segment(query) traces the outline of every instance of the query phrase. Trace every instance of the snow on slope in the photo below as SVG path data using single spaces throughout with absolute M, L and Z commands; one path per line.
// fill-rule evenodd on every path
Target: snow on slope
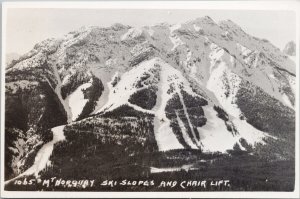
M 226 151 L 226 147 L 228 149 L 232 148 L 235 143 L 240 144 L 239 141 L 240 138 L 244 138 L 250 144 L 254 146 L 257 143 L 264 143 L 263 138 L 266 137 L 270 137 L 268 134 L 258 130 L 253 127 L 244 120 L 240 120 L 239 118 L 242 114 L 236 103 L 236 96 L 239 89 L 239 86 L 242 79 L 237 74 L 233 73 L 226 63 L 222 59 L 224 52 L 222 49 L 217 51 L 212 51 L 211 58 L 212 59 L 211 66 L 211 75 L 207 83 L 207 89 L 214 93 L 219 102 L 222 106 L 225 111 L 231 116 L 233 123 L 240 135 L 231 136 L 233 135 L 228 135 L 222 138 L 223 135 L 218 135 L 218 132 L 213 133 L 213 129 L 224 129 L 224 125 L 220 123 L 219 126 L 208 128 L 210 130 L 202 132 L 207 128 L 205 124 L 205 126 L 199 130 L 206 138 L 200 140 L 204 146 L 208 146 L 209 150 L 219 150 L 222 152 Z M 206 113 L 212 117 L 212 111 L 208 111 L 206 107 Z M 212 118 L 207 121 L 218 121 L 217 118 Z M 221 140 L 219 142 L 215 141 L 219 139 Z M 212 126 L 217 125 L 215 122 Z M 209 133 L 209 136 L 205 135 Z
M 197 31 L 204 30 L 199 26 L 198 26 L 195 24 L 193 24 L 193 26 L 195 30 L 195 31 L 199 32 Z
M 239 133 L 240 134 L 236 136 L 239 138 L 244 138 L 247 142 L 247 143 L 252 145 L 253 146 L 258 143 L 265 144 L 264 139 L 264 138 L 268 138 L 277 139 L 277 138 L 255 128 L 244 120 L 241 120 L 237 118 L 236 118 L 232 120 L 233 123 Z
M 5 182 L 5 184 L 8 184 L 10 182 L 20 178 L 20 177 L 32 175 L 35 175 L 35 177 L 38 177 L 40 172 L 50 165 L 49 159 L 52 153 L 54 145 L 55 144 L 57 143 L 65 140 L 65 138 L 63 130 L 65 126 L 66 125 L 61 125 L 63 126 L 58 126 L 51 129 L 53 133 L 53 140 L 43 145 L 41 149 L 38 152 L 35 158 L 34 164 L 24 172 L 18 176 L 10 180 Z
M 152 112 L 141 108 L 133 104 L 130 104 L 128 101 L 131 95 L 140 89 L 135 87 L 140 77 L 142 77 L 144 73 L 148 71 L 152 68 L 154 64 L 154 60 L 149 60 L 151 61 L 143 62 L 143 63 L 136 66 L 132 69 L 121 76 L 120 80 L 116 86 L 115 87 L 111 84 L 114 80 L 114 78 L 110 79 L 112 81 L 107 83 L 107 87 L 109 92 L 108 96 L 107 103 L 104 105 L 99 109 L 98 109 L 97 113 L 104 111 L 112 110 L 122 105 L 126 104 L 130 106 L 140 110 L 144 112 L 152 113 Z
M 171 51 L 174 51 L 179 45 L 183 45 L 184 43 L 179 37 L 178 35 L 173 32 L 181 27 L 181 24 L 176 24 L 171 26 L 170 27 L 170 37 L 169 37 L 172 43 L 173 43 L 173 47 L 172 47 Z
M 208 106 L 204 106 L 203 108 L 205 117 L 207 118 L 207 123 L 203 126 L 199 128 L 200 127 L 197 128 L 200 134 L 200 140 L 202 144 L 202 150 L 205 152 L 215 152 L 217 151 L 222 152 L 226 152 L 226 150 L 231 149 L 232 149 L 235 144 L 239 142 L 239 138 L 233 135 L 229 132 L 226 130 L 226 126 L 223 120 L 218 117 L 216 112 L 213 108 Z
M 150 167 L 150 172 L 153 173 L 169 172 L 174 172 L 183 170 L 187 171 L 192 170 L 196 170 L 199 168 L 195 168 L 194 169 L 193 164 L 189 164 L 187 165 L 183 165 L 180 167 L 168 167 L 160 168 L 154 167 Z
M 170 29 L 170 34 L 171 34 L 176 30 L 181 28 L 181 24 L 179 23 L 177 24 L 172 25 L 168 28 Z
M 158 59 L 152 59 L 158 61 L 161 66 L 160 79 L 158 86 L 157 98 L 155 107 L 152 109 L 155 113 L 154 124 L 154 129 L 155 137 L 157 141 L 158 147 L 160 151 L 164 151 L 174 149 L 180 149 L 184 148 L 179 142 L 175 135 L 170 127 L 170 122 L 168 118 L 166 117 L 165 108 L 167 104 L 167 103 L 172 96 L 172 95 L 167 92 L 169 90 L 171 82 L 174 76 L 173 74 L 172 74 L 175 69 L 171 67 L 167 64 L 163 62 Z
M 166 115 L 165 110 L 167 103 L 176 92 L 180 97 L 180 98 L 184 108 L 185 106 L 179 88 L 183 89 L 190 94 L 194 95 L 186 79 L 182 76 L 181 72 L 177 70 L 159 58 L 154 58 L 152 59 L 141 63 L 122 75 L 118 84 L 114 88 L 110 82 L 108 86 L 109 93 L 107 103 L 97 112 L 109 111 L 125 104 L 130 106 L 139 111 L 150 113 L 155 115 L 154 122 L 154 129 L 155 137 L 157 141 L 159 149 L 163 151 L 174 149 L 183 148 L 174 134 L 170 126 L 170 122 Z M 159 70 L 159 80 L 157 84 L 158 89 L 156 103 L 152 110 L 147 110 L 133 104 L 129 103 L 129 97 L 141 88 L 136 88 L 138 80 L 142 77 L 145 72 L 152 75 L 151 70 Z M 182 128 L 184 136 L 191 147 L 195 148 L 194 144 L 193 144 L 184 128 Z M 169 92 L 171 84 L 175 91 Z M 185 113 L 187 114 L 187 111 L 185 107 Z M 189 120 L 189 124 L 191 127 L 191 123 Z
M 227 113 L 237 118 L 239 117 L 241 113 L 237 106 L 235 102 L 235 97 L 238 90 L 241 79 L 236 75 L 225 70 L 227 69 L 225 64 L 224 63 L 220 63 L 216 69 L 213 72 L 210 77 L 210 78 L 207 83 L 207 89 L 214 93 L 219 102 Z
M 237 48 L 237 51 L 242 53 L 240 54 L 246 57 L 249 56 L 249 55 L 252 51 L 239 43 L 236 44 Z
M 174 34 L 175 35 L 173 35 L 169 37 L 172 43 L 173 43 L 173 47 L 172 47 L 171 51 L 173 51 L 179 46 L 184 44 L 184 42 L 182 42 L 182 41 L 178 36 Z
M 154 119 L 154 127 L 155 139 L 156 139 L 159 151 L 165 151 L 175 149 L 182 149 L 185 148 L 181 145 L 170 127 L 170 122 L 168 119 L 163 122 L 159 119 L 158 114 L 156 114 L 156 116 Z
M 188 125 L 193 129 L 179 88 L 184 90 L 191 95 L 196 95 L 191 89 L 188 81 L 182 76 L 181 72 L 171 66 L 159 58 L 154 58 L 150 60 L 142 62 L 131 70 L 123 74 L 119 83 L 114 88 L 110 82 L 108 85 L 110 91 L 107 102 L 98 112 L 107 111 L 112 110 L 122 105 L 126 104 L 139 111 L 150 113 L 155 115 L 154 120 L 154 133 L 160 151 L 184 148 L 179 142 L 170 126 L 170 121 L 166 116 L 165 107 L 174 94 L 178 94 L 185 113 L 187 116 Z M 197 140 L 195 132 L 191 132 L 196 142 L 196 146 L 192 141 L 181 119 L 177 115 L 177 120 L 182 132 L 183 138 L 189 146 L 195 149 L 200 147 L 205 151 L 216 151 L 225 152 L 237 144 L 243 149 L 239 141 L 242 137 L 250 144 L 263 143 L 263 138 L 269 135 L 257 130 L 250 125 L 245 121 L 240 121 L 239 117 L 241 112 L 235 102 L 235 97 L 239 87 L 240 77 L 230 71 L 224 62 L 216 62 L 216 59 L 211 70 L 211 76 L 207 83 L 207 89 L 214 93 L 224 110 L 231 115 L 232 121 L 239 133 L 235 135 L 228 131 L 224 121 L 217 116 L 217 112 L 212 108 L 213 104 L 208 105 L 203 107 L 204 111 L 204 116 L 208 119 L 207 124 L 197 129 L 200 133 L 200 141 Z M 128 101 L 131 95 L 138 90 L 135 86 L 142 74 L 153 69 L 155 65 L 160 65 L 160 79 L 157 85 L 158 90 L 156 104 L 152 110 L 146 110 L 136 105 L 130 104 Z M 229 92 L 227 98 L 224 94 L 228 88 Z M 172 84 L 174 91 L 168 92 Z M 224 53 L 219 52 L 216 58 Z
M 224 122 L 220 118 L 216 117 L 216 113 L 211 109 L 213 108 L 203 107 L 205 114 L 208 120 L 208 123 L 202 127 L 197 129 L 200 133 L 200 137 L 205 150 L 210 151 L 217 151 L 224 152 L 228 149 L 232 149 L 235 143 L 239 144 L 241 149 L 242 147 L 239 142 L 240 138 L 244 138 L 247 142 L 253 146 L 257 143 L 261 143 L 264 144 L 263 138 L 270 137 L 268 134 L 258 130 L 249 124 L 244 120 L 240 120 L 239 117 L 242 114 L 236 103 L 235 97 L 239 87 L 240 78 L 236 75 L 227 71 L 226 70 L 225 64 L 220 64 L 217 69 L 215 69 L 213 74 L 207 84 L 207 88 L 213 92 L 219 101 L 223 108 L 231 117 L 232 122 L 239 134 L 233 135 L 227 131 Z M 229 91 L 227 98 L 225 93 Z M 226 79 L 227 85 L 224 82 Z
M 154 123 L 154 131 L 156 139 L 158 144 L 159 150 L 165 151 L 166 150 L 184 148 L 179 142 L 170 127 L 170 122 L 166 116 L 165 111 L 164 111 L 168 100 L 173 96 L 167 93 L 170 87 L 170 79 L 175 79 L 181 73 L 158 58 L 154 58 L 143 62 L 139 64 L 129 71 L 125 73 L 120 77 L 120 81 L 115 86 L 111 85 L 115 78 L 114 77 L 119 74 L 116 73 L 109 83 L 107 83 L 108 97 L 105 103 L 101 108 L 97 110 L 97 114 L 104 111 L 110 111 L 122 105 L 127 105 L 132 107 L 136 110 L 152 114 L 155 114 Z M 157 94 L 157 102 L 155 106 L 152 110 L 147 110 L 140 107 L 136 105 L 129 103 L 129 99 L 131 95 L 141 89 L 136 87 L 137 83 L 144 73 L 148 72 L 146 73 L 153 75 L 149 70 L 160 70 L 160 80 L 157 85 L 158 89 Z M 154 67 L 158 63 L 162 67 L 159 69 Z M 162 119 L 165 122 L 161 122 Z
M 211 44 L 212 51 L 209 56 L 211 60 L 210 71 L 210 76 L 205 87 L 213 93 L 214 93 L 219 102 L 227 113 L 233 116 L 238 118 L 241 114 L 235 103 L 235 97 L 237 93 L 241 79 L 241 78 L 230 71 L 226 64 L 222 59 L 222 57 L 224 54 L 224 50 L 218 48 L 215 44 Z
M 212 44 L 205 49 L 201 55 L 194 53 L 199 52 L 185 40 L 188 49 L 186 59 L 179 61 L 190 68 L 188 75 L 196 79 L 199 74 L 204 75 L 202 86 L 209 91 L 214 94 L 217 100 L 231 117 L 238 119 L 241 113 L 235 102 L 235 97 L 242 79 L 246 79 L 260 87 L 268 94 L 284 103 L 287 106 L 293 108 L 287 95 L 279 92 L 280 85 L 272 71 L 272 67 L 264 65 L 260 67 L 259 53 L 270 50 L 274 54 L 276 53 L 272 46 L 266 42 L 263 43 L 248 36 L 236 25 L 229 21 L 223 22 L 221 27 L 215 24 L 209 17 L 206 17 L 192 22 L 188 30 L 203 31 L 203 35 L 199 36 L 206 38 L 206 42 Z M 152 59 L 152 60 L 144 62 L 131 70 L 123 74 L 119 83 L 114 88 L 111 84 L 114 79 L 111 74 L 107 75 L 108 80 L 103 81 L 105 87 L 94 112 L 113 110 L 121 105 L 126 104 L 140 111 L 155 114 L 155 121 L 156 135 L 161 149 L 165 150 L 182 147 L 169 126 L 170 122 L 166 117 L 164 111 L 167 101 L 173 96 L 166 93 L 171 83 L 187 85 L 180 71 L 176 72 L 174 68 L 168 65 L 163 61 L 159 59 Z M 128 102 L 131 95 L 139 90 L 135 85 L 138 79 L 145 72 L 150 70 L 156 62 L 162 66 L 160 73 L 160 81 L 158 87 L 158 97 L 157 104 L 154 109 L 149 111 Z M 71 74 L 66 74 L 61 83 L 58 74 L 64 70 L 62 67 L 55 74 L 59 83 L 55 90 L 66 110 L 73 121 L 78 117 L 87 101 L 83 96 L 81 89 L 89 87 L 90 83 L 82 85 L 63 101 L 60 95 L 60 89 L 61 85 L 67 82 Z M 87 29 L 67 35 L 60 44 L 56 57 L 60 60 L 64 60 L 66 49 L 86 36 L 91 30 Z M 180 45 L 186 44 L 180 38 L 176 30 L 186 28 L 187 24 L 176 24 L 171 26 L 166 25 L 166 38 L 169 37 L 173 44 L 170 48 L 174 50 Z M 130 28 L 126 33 L 122 34 L 121 40 L 126 40 L 140 37 L 143 33 L 143 29 L 137 28 Z M 135 55 L 144 49 L 143 45 L 147 46 L 152 41 L 150 40 L 143 43 L 139 43 L 132 49 L 131 53 Z M 228 39 L 229 35 L 235 35 L 229 30 L 235 30 L 238 36 L 229 41 L 222 41 Z M 295 92 L 295 81 L 293 76 L 287 79 Z M 196 56 L 201 57 L 201 63 L 198 65 L 191 63 Z M 238 62 L 243 61 L 249 64 L 254 55 L 254 59 L 251 68 Z M 113 64 L 117 60 L 113 57 L 105 61 L 107 65 Z M 150 36 L 154 33 L 152 27 L 147 27 L 146 30 Z M 191 147 L 195 147 L 193 143 L 186 139 L 190 137 L 184 137 L 186 141 Z M 213 116 L 213 110 L 207 108 L 206 113 Z M 39 60 L 43 60 L 43 56 L 37 55 L 34 61 Z M 160 37 L 161 31 L 156 31 L 155 36 Z M 32 59 L 29 58 L 25 64 L 31 64 Z M 227 45 L 226 47 L 230 54 L 220 46 Z M 204 63 L 205 60 L 210 60 L 210 66 Z M 227 129 L 221 123 L 218 128 Z M 242 122 L 236 125 L 244 126 L 247 125 Z M 172 79 L 172 75 L 177 76 L 178 80 Z M 181 125 L 183 133 L 187 130 Z M 182 122 L 179 117 L 178 123 Z M 282 60 L 280 57 L 275 60 Z M 163 119 L 166 122 L 159 122 Z M 210 49 L 210 54 L 206 51 Z M 237 58 L 233 56 L 238 54 Z M 256 136 L 258 140 L 260 136 Z M 168 139 L 172 141 L 167 142 Z
M 35 161 L 32 167 L 31 167 L 26 171 L 22 174 L 25 175 L 30 175 L 35 174 L 33 175 L 38 176 L 39 172 L 46 168 L 47 165 L 49 165 L 49 159 L 51 155 L 53 150 L 54 144 L 62 141 L 66 139 L 65 138 L 63 130 L 65 126 L 66 125 L 61 125 L 63 126 L 58 126 L 54 128 L 51 129 L 53 133 L 53 140 L 47 143 L 40 149 L 35 158 Z
M 62 83 L 61 80 L 57 67 L 57 65 L 53 65 L 53 72 L 56 79 L 57 83 L 56 87 L 53 89 L 54 91 L 57 95 L 67 114 L 67 121 L 69 124 L 72 120 L 72 113 L 70 108 L 68 104 L 68 98 L 64 100 L 62 97 L 61 92 Z M 49 81 L 49 85 L 51 85 L 50 83 Z
M 174 134 L 170 126 L 170 120 L 166 116 L 165 107 L 166 109 L 167 103 L 171 98 L 174 94 L 178 94 L 185 113 L 186 115 L 188 114 L 181 94 L 180 89 L 182 89 L 191 95 L 195 96 L 192 90 L 188 81 L 183 77 L 181 72 L 171 66 L 162 60 L 158 58 L 151 59 L 161 66 L 160 76 L 160 80 L 158 86 L 157 98 L 155 107 L 151 110 L 155 113 L 154 123 L 154 127 L 155 137 L 157 141 L 159 149 L 163 151 L 167 150 L 183 148 Z M 199 148 L 200 144 L 195 137 L 195 133 L 192 129 L 192 133 L 197 145 L 194 144 L 188 134 L 187 131 L 179 117 L 177 117 L 178 122 L 182 132 L 183 137 L 188 145 L 194 148 Z M 186 116 L 190 127 L 192 127 L 191 123 L 188 116 Z M 170 92 L 167 91 L 173 86 L 174 90 Z
M 268 42 L 248 36 L 238 26 L 232 25 L 228 28 L 236 31 L 237 37 L 229 30 L 222 30 L 208 18 L 203 22 L 192 23 L 192 25 L 188 30 L 194 29 L 202 37 L 206 39 L 203 51 L 195 50 L 196 46 L 190 45 L 187 37 L 182 41 L 176 30 L 182 28 L 180 23 L 169 27 L 165 35 L 161 37 L 163 30 L 155 31 L 150 27 L 146 30 L 149 35 L 156 37 L 142 43 L 138 43 L 130 52 L 135 56 L 142 52 L 150 44 L 155 44 L 152 40 L 156 40 L 163 45 L 159 37 L 169 39 L 174 46 L 169 46 L 170 42 L 163 48 L 173 51 L 180 45 L 180 49 L 187 48 L 187 56 L 180 56 L 179 63 L 184 63 L 185 67 L 191 67 L 186 75 L 198 80 L 200 90 L 208 89 L 209 93 L 205 93 L 212 99 L 209 104 L 203 107 L 204 115 L 207 119 L 207 123 L 197 129 L 200 134 L 200 142 L 194 144 L 178 114 L 176 118 L 182 132 L 182 136 L 185 142 L 194 149 L 200 148 L 204 151 L 213 152 L 217 151 L 224 152 L 237 144 L 244 150 L 239 139 L 244 138 L 249 144 L 264 143 L 264 138 L 272 136 L 258 130 L 244 120 L 238 119 L 242 114 L 236 103 L 236 97 L 241 81 L 246 80 L 256 85 L 268 94 L 281 102 L 286 106 L 294 109 L 290 99 L 282 90 L 282 81 L 275 72 L 273 64 L 262 64 L 262 60 L 266 62 L 270 59 L 279 64 L 279 68 L 295 73 L 293 57 L 285 58 L 272 47 Z M 168 93 L 171 84 L 175 85 L 175 92 L 179 95 L 189 126 L 191 126 L 183 99 L 178 89 L 182 84 L 185 90 L 191 95 L 195 94 L 190 90 L 189 83 L 182 75 L 182 71 L 178 71 L 159 58 L 143 62 L 122 75 L 119 83 L 115 87 L 111 84 L 118 75 L 117 70 L 109 71 L 114 74 L 102 73 L 101 81 L 104 85 L 104 90 L 98 102 L 95 112 L 109 111 L 126 104 L 139 111 L 154 114 L 154 133 L 160 151 L 183 148 L 170 126 L 170 121 L 166 116 L 165 110 L 167 103 L 175 93 Z M 42 51 L 35 49 L 29 53 L 34 54 L 8 70 L 21 70 L 36 67 L 40 67 L 40 63 L 44 63 L 47 59 L 44 51 L 59 47 L 54 57 L 59 65 L 54 64 L 53 68 L 55 79 L 58 83 L 54 89 L 67 114 L 69 123 L 77 119 L 88 100 L 84 98 L 82 90 L 91 86 L 91 82 L 81 85 L 69 96 L 64 100 L 61 95 L 61 86 L 66 84 L 78 68 L 82 66 L 78 61 L 68 70 L 64 69 L 63 61 L 66 57 L 66 52 L 68 48 L 88 35 L 91 29 L 70 33 L 60 41 L 48 40 Z M 144 72 L 149 72 L 155 64 L 161 64 L 160 79 L 158 83 L 157 102 L 153 110 L 146 110 L 134 104 L 129 103 L 129 99 L 132 94 L 139 90 L 136 86 L 137 79 L 142 76 Z M 55 143 L 64 140 L 62 126 L 52 129 L 54 136 L 53 140 L 42 147 L 37 155 L 33 166 L 18 177 L 32 174 L 36 175 L 47 166 Z M 217 112 L 213 109 L 213 105 L 217 105 L 223 108 L 230 116 L 230 120 L 238 132 L 236 135 L 228 131 L 224 121 L 217 116 Z M 121 36 L 121 40 L 139 39 L 143 33 L 143 29 L 132 28 Z M 5 85 L 15 93 L 18 86 L 24 90 L 31 86 L 26 80 L 21 80 L 17 84 L 10 82 Z M 295 95 L 296 94 L 295 77 L 291 75 L 286 75 L 287 81 Z M 105 65 L 110 66 L 119 62 L 113 57 L 106 60 Z M 82 53 L 82 58 L 83 62 L 88 62 L 88 56 Z M 197 141 L 193 127 L 191 128 L 192 138 Z M 196 57 L 200 58 L 199 63 L 195 64 Z M 264 59 L 260 57 L 261 53 L 265 55 Z M 212 45 L 206 48 L 207 43 Z M 222 36 L 226 41 L 221 41 Z M 160 49 L 161 46 L 153 45 Z M 33 86 L 37 83 L 32 81 Z M 91 54 L 96 53 L 91 50 Z M 230 38 L 233 34 L 234 38 Z M 210 49 L 210 53 L 206 51 Z
M 72 114 L 72 121 L 75 121 L 81 113 L 84 107 L 88 101 L 88 99 L 85 99 L 84 96 L 83 90 L 87 89 L 88 88 L 92 85 L 92 79 L 87 83 L 83 84 L 80 86 L 72 93 L 68 96 L 68 100 L 69 106 L 71 110 Z
M 236 62 L 236 59 L 231 55 L 214 43 L 210 45 L 211 51 L 208 57 L 211 59 L 210 68 L 210 72 L 213 76 L 215 78 L 215 82 L 219 84 L 223 83 L 216 80 L 221 77 L 221 73 L 225 73 L 227 72 L 222 70 L 228 70 L 232 72 L 230 73 L 237 74 L 235 80 L 244 79 L 249 81 L 263 90 L 268 94 L 281 102 L 286 106 L 294 109 L 290 100 L 284 92 L 282 88 L 284 81 L 280 79 L 280 77 L 275 78 L 274 73 L 276 72 L 272 66 L 263 63 L 258 63 L 259 59 L 259 53 L 255 52 L 252 56 L 248 56 L 253 53 L 253 52 L 241 44 L 237 44 L 236 49 L 240 51 L 243 56 L 246 56 L 245 61 L 249 66 L 242 65 L 240 62 Z M 225 76 L 221 78 L 225 80 L 223 81 L 228 81 Z M 210 85 L 211 89 L 213 89 L 214 85 Z M 251 61 L 249 60 L 253 59 L 253 55 L 255 59 Z M 219 67 L 218 71 L 214 69 Z M 231 87 L 227 89 L 231 91 Z M 291 78 L 288 79 L 294 78 L 290 74 Z M 218 75 L 218 77 L 214 76 Z M 232 86 L 236 87 L 235 85 Z

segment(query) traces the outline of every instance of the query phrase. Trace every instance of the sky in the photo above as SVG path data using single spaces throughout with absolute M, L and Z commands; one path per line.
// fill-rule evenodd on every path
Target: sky
M 183 22 L 205 16 L 210 16 L 216 22 L 223 20 L 229 19 L 237 24 L 247 33 L 253 36 L 267 39 L 273 44 L 283 50 L 286 43 L 292 40 L 296 41 L 296 16 L 294 12 L 290 11 L 260 10 L 187 10 L 183 10 L 135 9 L 75 9 L 57 8 L 53 9 L 45 8 L 7 8 L 6 25 L 6 54 L 13 53 L 23 54 L 31 50 L 35 44 L 49 38 L 59 38 L 71 31 L 76 30 L 83 26 L 96 26 L 107 27 L 115 23 L 119 23 L 136 27 L 146 26 L 164 22 L 171 24 Z

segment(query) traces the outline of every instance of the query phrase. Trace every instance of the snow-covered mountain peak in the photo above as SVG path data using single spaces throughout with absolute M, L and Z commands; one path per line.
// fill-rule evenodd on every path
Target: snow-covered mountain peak
M 202 17 L 185 23 L 171 24 L 164 23 L 152 26 L 132 27 L 117 23 L 109 27 L 87 27 L 71 32 L 59 39 L 47 39 L 37 44 L 31 51 L 11 62 L 5 73 L 5 115 L 7 131 L 13 136 L 9 145 L 13 151 L 24 151 L 31 147 L 37 149 L 41 147 L 28 145 L 26 139 L 41 143 L 50 136 L 46 133 L 53 132 L 53 141 L 44 145 L 35 159 L 41 166 L 35 173 L 42 171 L 48 164 L 49 157 L 57 158 L 55 141 L 64 141 L 63 148 L 68 150 L 70 145 L 76 148 L 84 142 L 88 148 L 80 148 L 80 150 L 92 150 L 90 143 L 97 147 L 107 147 L 117 154 L 127 153 L 133 156 L 154 151 L 164 151 L 176 149 L 171 154 L 176 154 L 178 149 L 194 153 L 198 150 L 213 153 L 217 152 L 228 153 L 235 152 L 256 154 L 269 152 L 270 147 L 284 157 L 286 153 L 281 147 L 294 138 L 295 128 L 295 105 L 296 85 L 295 62 L 265 39 L 256 38 L 246 33 L 234 22 L 227 20 L 216 23 L 209 17 Z M 21 161 L 27 160 L 27 154 L 36 154 L 29 151 L 23 154 L 9 153 L 13 168 L 17 168 Z M 101 148 L 95 155 L 103 153 Z M 23 143 L 18 141 L 26 137 Z M 45 147 L 49 149 L 45 155 Z M 19 146 L 14 145 L 19 142 Z
M 234 129 L 233 125 L 239 125 L 238 120 L 243 120 L 241 126 L 246 126 L 245 121 L 254 115 L 244 116 L 247 109 L 241 109 L 239 102 L 245 100 L 241 93 L 245 92 L 256 99 L 255 93 L 259 92 L 277 102 L 286 112 L 293 111 L 295 102 L 295 64 L 266 40 L 256 39 L 245 33 L 240 27 L 230 20 L 222 21 L 217 25 L 210 17 L 202 17 L 188 22 L 170 25 L 162 24 L 137 28 L 119 24 L 115 24 L 108 28 L 90 27 L 71 32 L 61 39 L 48 39 L 36 45 L 34 49 L 22 57 L 8 70 L 8 81 L 7 91 L 14 93 L 37 86 L 39 81 L 50 86 L 68 117 L 69 122 L 82 119 L 92 114 L 105 113 L 116 110 L 121 107 L 128 106 L 137 111 L 155 116 L 156 132 L 166 131 L 173 141 L 172 147 L 164 142 L 165 134 L 157 134 L 160 148 L 164 150 L 184 147 L 201 148 L 201 143 L 209 150 L 213 140 L 206 142 L 203 137 L 211 137 L 209 131 L 201 128 L 205 123 L 205 119 L 212 120 L 219 118 L 217 127 L 208 121 L 209 125 L 214 127 L 216 133 L 220 127 L 227 133 L 227 129 Z M 222 148 L 215 146 L 213 150 L 227 150 L 240 140 L 235 136 L 229 146 Z M 257 133 L 257 141 L 260 142 L 265 133 L 252 130 Z M 227 118 L 216 117 L 217 111 L 220 115 L 223 110 Z M 249 91 L 245 89 L 248 82 L 254 90 Z M 37 76 L 32 73 L 33 68 L 41 75 Z M 176 126 L 180 126 L 180 132 L 184 137 L 180 137 Z M 20 75 L 20 71 L 26 71 L 25 75 Z M 195 110 L 194 103 L 197 108 L 196 113 L 190 110 Z M 248 142 L 254 144 L 256 139 Z M 34 79 L 35 84 L 29 84 Z M 252 135 L 250 131 L 246 136 Z
M 195 19 L 193 22 L 193 23 L 206 24 L 216 25 L 216 23 L 212 18 L 208 16 L 203 16 L 205 17 L 200 17 Z

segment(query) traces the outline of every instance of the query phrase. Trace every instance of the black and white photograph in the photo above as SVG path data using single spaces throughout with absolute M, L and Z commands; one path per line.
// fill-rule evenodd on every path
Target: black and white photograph
M 298 126 L 299 98 L 299 1 L 239 2 L 214 1 L 210 2 L 135 2 L 93 2 L 30 2 L 3 2 L 2 7 L 2 57 L 1 82 L 1 195 L 11 198 L 18 197 L 65 197 L 71 194 L 83 197 L 104 196 L 124 197 L 129 196 L 166 196 L 182 197 L 225 196 L 245 197 L 249 194 L 260 193 L 267 197 L 299 196 L 299 130 Z

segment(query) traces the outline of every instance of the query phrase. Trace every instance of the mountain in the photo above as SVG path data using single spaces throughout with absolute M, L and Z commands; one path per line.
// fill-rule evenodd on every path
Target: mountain
M 161 164 L 166 161 L 165 156 L 170 152 L 173 158 L 178 155 L 186 157 L 185 151 L 194 151 L 201 154 L 230 154 L 235 152 L 250 154 L 267 159 L 289 160 L 294 158 L 295 110 L 295 80 L 296 76 L 295 62 L 268 41 L 254 37 L 246 33 L 234 22 L 227 20 L 216 23 L 209 16 L 178 24 L 170 25 L 165 23 L 138 28 L 117 24 L 107 27 L 90 27 L 71 32 L 59 39 L 49 39 L 35 45 L 32 50 L 7 66 L 5 80 L 5 143 L 6 155 L 5 176 L 6 180 L 27 175 L 46 176 L 53 174 L 71 177 L 76 172 L 78 176 L 85 177 L 95 172 L 109 176 L 119 176 L 126 170 L 129 176 L 145 172 L 144 168 L 135 168 L 135 172 L 131 173 L 130 161 L 141 161 L 148 169 L 158 164 L 153 158 L 157 153 L 162 154 Z M 114 165 L 127 165 L 116 171 Z M 169 164 L 181 164 L 176 158 Z
M 291 42 L 288 42 L 285 46 L 283 50 L 284 53 L 290 56 L 295 56 L 296 54 L 296 45 L 294 41 L 289 41 Z

